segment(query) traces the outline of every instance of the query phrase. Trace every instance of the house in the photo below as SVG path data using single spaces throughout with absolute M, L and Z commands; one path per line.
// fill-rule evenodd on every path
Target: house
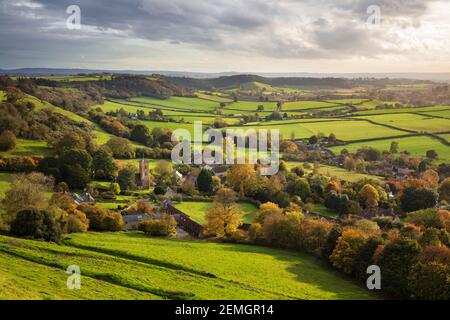
M 79 205 L 83 203 L 94 204 L 96 203 L 95 199 L 88 193 L 87 192 L 82 194 L 72 193 L 71 195 L 74 201 L 77 205 Z
M 399 217 L 390 211 L 389 210 L 378 207 L 374 208 L 368 208 L 363 211 L 359 216 L 369 220 L 379 217 L 389 217 L 393 219 L 395 221 L 400 221 Z

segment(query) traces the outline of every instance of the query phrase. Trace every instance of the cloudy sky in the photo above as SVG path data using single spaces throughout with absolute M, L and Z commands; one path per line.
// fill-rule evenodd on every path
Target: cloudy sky
M 42 67 L 150 70 L 169 70 L 211 72 L 229 71 L 252 72 L 450 72 L 450 0 L 199 0 L 0 0 L 0 68 Z M 66 22 L 70 15 L 66 12 L 69 5 L 78 5 L 81 10 L 81 29 L 68 29 Z M 377 7 L 381 18 L 377 19 Z

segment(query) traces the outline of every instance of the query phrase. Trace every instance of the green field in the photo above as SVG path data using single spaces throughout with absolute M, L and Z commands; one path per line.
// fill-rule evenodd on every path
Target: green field
M 366 101 L 354 106 L 359 110 L 372 110 L 381 105 L 389 105 L 391 106 L 396 104 L 398 102 L 393 101 L 389 101 L 373 100 L 369 100 L 371 101 Z
M 422 112 L 419 113 L 427 115 L 434 117 L 440 117 L 449 118 L 450 120 L 450 106 L 449 109 L 440 111 L 436 111 Z M 449 129 L 450 131 L 450 128 Z
M 382 151 L 390 149 L 391 142 L 395 141 L 399 143 L 399 151 L 407 151 L 416 156 L 425 157 L 427 150 L 435 150 L 439 156 L 438 162 L 450 162 L 450 148 L 437 140 L 426 136 L 419 136 L 415 137 L 412 137 L 389 139 L 358 143 L 353 143 L 343 146 L 329 148 L 338 155 L 342 149 L 346 149 L 350 152 L 356 152 L 360 148 L 364 146 L 369 146 Z
M 329 166 L 321 164 L 319 170 L 319 174 L 327 176 L 331 178 L 336 178 L 340 180 L 352 182 L 356 182 L 363 179 L 370 179 L 381 182 L 384 178 L 373 175 L 363 174 L 332 166 Z M 303 166 L 303 162 L 287 162 L 288 168 L 291 169 L 298 166 Z M 312 169 L 307 170 L 305 169 L 306 173 L 312 172 Z M 314 165 L 310 163 L 311 167 Z
M 294 133 L 296 139 L 303 138 L 308 138 L 313 135 L 320 133 L 327 135 L 334 133 L 339 140 L 348 141 L 354 140 L 392 136 L 404 134 L 405 132 L 373 124 L 366 121 L 356 121 L 351 120 L 347 121 L 327 121 L 311 123 L 302 123 L 272 125 L 268 121 L 267 125 L 261 126 L 246 126 L 245 129 L 267 129 L 269 130 L 276 129 L 280 130 L 280 133 L 284 139 L 289 139 Z
M 413 112 L 420 112 L 420 113 L 424 112 L 437 111 L 448 110 L 450 107 L 448 106 L 432 106 L 430 107 L 414 107 L 416 108 L 409 107 L 394 109 L 386 109 L 372 110 L 360 111 L 353 113 L 356 115 L 367 115 L 386 114 L 406 113 Z
M 286 251 L 246 245 L 211 243 L 199 241 L 184 241 L 150 238 L 138 233 L 90 233 L 70 235 L 69 239 L 65 240 L 66 246 L 60 246 L 38 241 L 24 240 L 0 236 L 0 282 L 5 285 L 0 286 L 0 299 L 18 299 L 22 298 L 47 299 L 93 298 L 100 299 L 135 299 L 138 292 L 142 299 L 322 299 L 376 299 L 377 296 L 339 274 L 312 256 Z M 66 285 L 67 275 L 64 270 L 70 265 L 78 265 L 81 270 L 81 290 L 67 290 Z
M 7 190 L 9 190 L 10 183 L 12 175 L 11 173 L 1 172 L 0 173 L 0 199 L 3 199 Z
M 208 209 L 212 207 L 212 202 L 191 202 L 185 201 L 187 202 L 181 202 L 176 204 L 175 207 L 186 214 L 194 220 L 200 224 L 204 225 L 206 222 L 205 214 L 206 215 Z M 258 209 L 257 207 L 251 204 L 247 203 L 240 203 L 238 204 L 244 213 L 243 218 L 243 223 L 252 223 L 254 220 L 255 214 Z
M 19 156 L 23 157 L 24 156 L 41 156 L 43 157 L 49 155 L 52 149 L 47 146 L 47 142 L 43 141 L 39 141 L 22 139 L 17 139 L 16 147 L 12 150 L 5 152 L 0 152 L 0 155 L 4 157 Z
M 443 134 L 439 135 L 439 136 L 445 139 L 449 142 L 450 142 L 450 134 Z
M 205 100 L 197 98 L 177 97 L 173 96 L 168 99 L 163 100 L 155 98 L 147 97 L 143 97 L 133 98 L 129 101 L 136 102 L 146 105 L 155 106 L 160 106 L 183 110 L 204 111 L 211 111 L 220 106 L 220 103 L 213 101 Z
M 277 104 L 276 102 L 270 102 L 248 101 L 237 101 L 239 102 L 234 102 L 228 105 L 223 109 L 228 110 L 235 110 L 237 114 L 238 113 L 242 111 L 243 112 L 251 112 L 255 113 L 260 105 L 264 106 L 264 111 L 267 112 L 272 112 L 276 110 Z
M 284 103 L 282 107 L 282 111 L 300 111 L 308 109 L 315 109 L 332 107 L 336 106 L 336 103 L 325 102 L 317 101 L 296 101 L 294 102 L 290 102 Z
M 356 104 L 360 104 L 367 101 L 367 99 L 355 98 L 349 98 L 347 99 L 338 99 L 328 100 L 326 101 L 332 103 L 337 104 L 335 103 L 342 104 L 350 104 L 354 105 Z
M 446 131 L 450 130 L 450 119 L 435 118 L 427 116 L 423 116 L 415 114 L 403 113 L 405 114 L 378 115 L 374 116 L 363 117 L 377 123 L 384 124 L 397 127 L 396 128 L 412 130 L 419 132 L 435 132 Z

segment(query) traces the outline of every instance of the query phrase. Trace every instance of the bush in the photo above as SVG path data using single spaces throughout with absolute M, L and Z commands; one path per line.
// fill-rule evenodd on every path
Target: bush
M 35 239 L 42 239 L 46 241 L 59 242 L 62 233 L 60 225 L 56 220 L 52 214 L 47 211 L 34 209 L 29 209 L 18 212 L 11 224 L 11 234 L 21 237 L 27 237 Z
M 16 143 L 17 143 L 16 137 L 13 132 L 12 132 L 8 130 L 4 130 L 0 135 L 0 151 L 8 151 L 13 149 L 16 147 Z
M 435 228 L 440 229 L 445 227 L 441 219 L 440 214 L 438 209 L 431 208 L 408 213 L 405 222 L 411 223 L 415 225 L 419 226 L 423 229 L 430 228 Z
M 122 230 L 123 224 L 123 220 L 120 214 L 101 207 L 88 204 L 81 204 L 77 209 L 85 213 L 90 223 L 89 229 L 97 231 L 118 231 Z
M 409 288 L 414 298 L 426 300 L 450 300 L 450 249 L 446 247 L 427 247 L 419 256 L 416 264 L 412 268 L 408 278 Z
M 173 216 L 166 215 L 162 215 L 159 220 L 155 220 L 151 219 L 143 221 L 138 225 L 138 230 L 143 232 L 149 236 L 158 236 L 162 237 L 174 235 L 176 234 L 176 228 L 177 224 Z

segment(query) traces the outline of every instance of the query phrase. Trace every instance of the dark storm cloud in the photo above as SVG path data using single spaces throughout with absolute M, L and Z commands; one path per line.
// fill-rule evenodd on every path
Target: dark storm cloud
M 381 32 L 367 30 L 364 22 L 367 17 L 367 6 L 380 5 L 383 15 L 390 18 L 400 17 L 415 20 L 424 14 L 432 0 L 343 0 L 339 1 L 323 0 L 268 0 L 264 1 L 254 0 L 121 0 L 30 0 L 16 1 L 0 0 L 0 49 L 1 67 L 30 64 L 30 61 L 82 61 L 83 57 L 109 59 L 120 59 L 134 54 L 118 48 L 127 40 L 134 39 L 166 42 L 178 46 L 189 45 L 200 50 L 205 50 L 252 54 L 279 58 L 326 59 L 352 54 L 363 56 L 375 56 L 379 53 L 387 53 L 383 44 L 389 41 Z M 66 8 L 74 3 L 81 7 L 82 30 L 75 32 L 65 29 Z

